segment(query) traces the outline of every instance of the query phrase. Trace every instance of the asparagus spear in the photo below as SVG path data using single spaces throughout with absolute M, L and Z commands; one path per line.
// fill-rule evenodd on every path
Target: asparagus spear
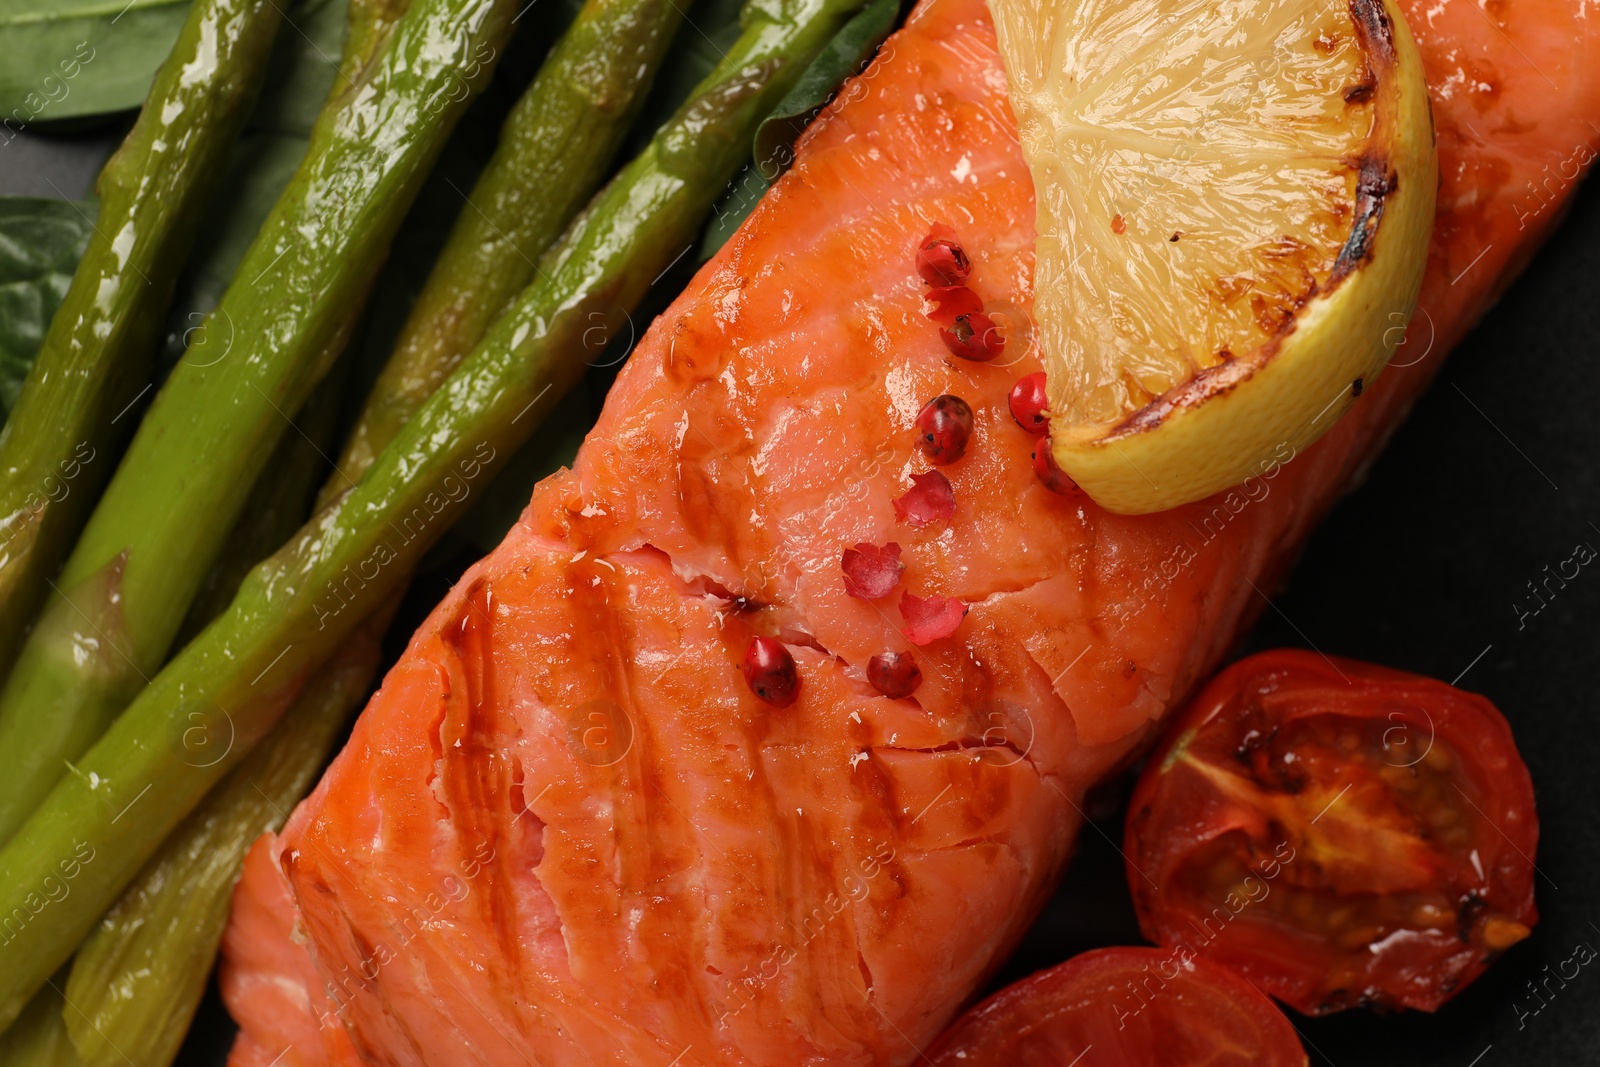
M 348 716 L 368 690 L 379 659 L 381 638 L 398 601 L 397 596 L 353 635 L 317 673 L 270 736 L 174 832 L 78 950 L 64 992 L 73 1008 L 63 1015 L 73 1045 L 87 1067 L 164 1067 L 174 1060 L 205 986 L 226 922 L 232 890 L 247 850 L 263 832 L 280 829 L 287 815 L 312 784 Z
M 119 1067 L 131 1061 L 146 1067 L 164 1067 L 175 1060 L 206 987 L 245 853 L 262 832 L 278 830 L 325 764 L 344 724 L 369 690 L 380 654 L 380 643 L 399 601 L 398 593 L 314 674 L 268 739 L 212 791 L 167 840 L 85 940 L 58 981 L 73 1006 L 36 1027 L 65 1067 Z M 183 646 L 228 606 L 248 570 L 284 542 L 309 512 L 340 413 L 340 389 L 351 359 L 346 356 L 316 388 L 295 420 L 295 433 L 284 435 L 194 600 L 176 641 Z M 382 34 L 404 12 L 404 6 L 383 0 L 351 0 L 341 69 L 352 75 L 370 61 Z M 35 997 L 63 1007 L 63 998 L 48 987 Z
M 0 853 L 0 1025 L 11 1020 L 174 827 L 272 725 L 309 669 L 328 655 L 391 590 L 538 421 L 531 413 L 549 392 L 560 395 L 583 375 L 586 337 L 597 320 L 634 307 L 656 276 L 694 243 L 702 217 L 747 154 L 751 131 L 854 9 L 858 0 L 794 0 L 782 6 L 751 0 L 740 37 L 726 57 L 644 151 L 603 192 L 544 259 L 540 274 L 445 385 L 428 400 L 355 487 L 248 577 L 233 605 L 156 677 Z M 92 862 L 79 862 L 72 894 L 43 906 L 37 886 L 80 846 L 95 850 Z
M 132 130 L 100 174 L 97 184 L 101 205 L 95 232 L 32 365 L 18 403 L 0 437 L 0 676 L 10 664 L 55 572 L 114 465 L 114 453 L 136 420 L 117 417 L 145 384 L 179 271 L 191 245 L 198 216 L 215 184 L 262 79 L 281 11 L 268 0 L 203 0 L 194 4 Z
M 379 656 L 379 643 L 399 597 L 354 634 L 310 680 L 267 741 L 215 788 L 162 846 L 78 950 L 63 986 L 71 1006 L 62 1024 L 79 1061 L 92 1067 L 164 1067 L 174 1061 L 202 995 L 228 913 L 232 887 L 249 846 L 263 831 L 281 828 L 285 815 L 306 793 L 348 718 L 368 690 Z M 346 357 L 317 387 L 296 420 L 296 432 L 284 435 L 185 621 L 183 643 L 227 607 L 247 571 L 287 539 L 308 514 L 339 413 L 339 388 L 350 361 Z
M 175 641 L 179 648 L 203 630 L 208 623 L 228 607 L 248 571 L 287 541 L 312 510 L 316 489 L 326 467 L 325 456 L 333 446 L 340 410 L 342 378 L 348 358 L 317 386 L 294 421 L 294 429 L 283 436 L 246 503 L 212 569 L 205 576 Z
M 465 104 L 486 79 L 508 32 L 516 0 L 414 0 L 354 82 L 338 87 L 316 122 L 304 161 L 269 216 L 219 304 L 205 320 L 204 344 L 192 347 L 156 399 L 61 574 L 59 588 L 25 646 L 0 698 L 0 841 L 5 840 L 165 660 L 175 633 L 259 473 L 305 397 L 341 349 L 395 230 Z
M 36 994 L 14 1024 L 0 1036 L 0 1063 L 10 1067 L 83 1067 L 68 1034 L 63 1016 L 67 1008 L 60 989 L 65 979 L 65 974 L 58 974 Z
M 311 785 L 350 714 L 366 694 L 377 666 L 382 635 L 399 597 L 355 633 L 309 681 L 269 738 L 209 794 L 162 846 L 78 949 L 67 977 L 57 980 L 71 1006 L 57 1026 L 77 1062 L 94 1067 L 165 1067 L 175 1059 L 203 993 L 229 910 L 231 891 L 248 848 L 263 831 L 277 829 Z M 345 357 L 314 391 L 296 420 L 296 431 L 283 437 L 185 620 L 183 644 L 227 607 L 247 571 L 290 537 L 309 512 L 339 415 L 340 387 L 350 360 Z
M 346 16 L 346 38 L 341 58 L 341 72 L 353 81 L 380 50 L 386 36 L 409 8 L 411 0 L 349 0 Z
M 534 81 L 504 122 L 497 151 L 476 183 L 401 332 L 394 352 L 378 379 L 342 457 L 319 502 L 324 503 L 362 475 L 377 454 L 483 336 L 492 322 L 533 278 L 536 261 L 599 186 L 632 119 L 642 103 L 683 14 L 677 0 L 589 0 L 545 61 Z
M 492 316 L 532 278 L 534 261 L 597 186 L 682 16 L 671 0 L 589 0 L 504 125 L 500 147 L 478 184 L 415 309 L 355 438 L 362 448 L 347 452 L 328 489 L 342 491 L 481 337 Z M 264 759 L 294 781 L 272 798 L 274 813 L 292 809 L 326 759 L 338 725 L 364 693 L 362 687 L 331 687 L 325 676 L 351 658 L 351 644 L 375 647 L 388 616 L 382 611 L 366 641 L 361 630 L 319 673 L 267 741 L 184 821 L 76 955 L 68 994 L 79 1008 L 69 1027 L 79 1054 L 94 1067 L 119 1067 L 123 1053 L 142 1065 L 169 1063 L 198 1000 L 226 917 L 232 880 L 266 814 L 259 790 L 246 788 Z M 308 439 L 292 434 L 280 442 L 267 493 L 259 486 L 184 623 L 190 637 L 227 604 L 247 568 L 292 533 L 279 522 L 299 505 L 305 465 L 319 458 Z M 346 60 L 370 46 L 372 20 L 383 15 L 368 3 L 352 8 Z M 329 422 L 331 392 L 324 381 L 300 420 L 309 439 Z

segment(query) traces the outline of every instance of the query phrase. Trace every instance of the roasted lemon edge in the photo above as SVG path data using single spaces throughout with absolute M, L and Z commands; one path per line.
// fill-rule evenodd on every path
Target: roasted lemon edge
M 1368 140 L 1369 160 L 1386 151 L 1387 183 L 1382 209 L 1353 268 L 1329 291 L 1306 302 L 1289 331 L 1215 373 L 1184 382 L 1112 428 L 1060 425 L 1052 418 L 1051 443 L 1057 464 L 1102 508 L 1122 515 L 1158 512 L 1208 497 L 1298 453 L 1331 428 L 1381 372 L 1401 338 L 1420 291 L 1435 211 L 1437 159 L 1431 112 L 1421 57 L 1402 15 L 1391 1 L 1380 3 L 1387 22 L 1367 29 L 1388 35 L 1389 50 L 1379 40 L 1369 44 L 1368 59 L 1377 77 L 1374 135 Z

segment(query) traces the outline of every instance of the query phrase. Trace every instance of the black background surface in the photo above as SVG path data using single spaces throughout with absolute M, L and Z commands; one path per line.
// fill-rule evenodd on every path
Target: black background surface
M 1510 720 L 1537 790 L 1542 829 L 1537 857 L 1540 922 L 1533 935 L 1436 1015 L 1351 1012 L 1324 1019 L 1295 1018 L 1313 1064 L 1478 1067 L 1539 1063 L 1600 1064 L 1600 961 L 1587 966 L 1535 1014 L 1518 1015 L 1539 1006 L 1525 988 L 1585 943 L 1600 950 L 1600 846 L 1595 817 L 1600 795 L 1600 706 L 1594 687 L 1600 651 L 1600 567 L 1592 564 L 1522 627 L 1513 604 L 1531 605 L 1526 586 L 1583 544 L 1600 545 L 1600 190 L 1591 185 L 1576 196 L 1570 216 L 1520 279 L 1453 355 L 1362 486 L 1336 507 L 1241 651 L 1304 645 L 1438 677 L 1490 696 Z M 1121 818 L 1114 814 L 1085 831 L 1065 884 L 995 982 L 1003 984 L 1093 946 L 1140 943 L 1117 850 Z M 45 138 L 23 135 L 0 150 L 0 195 L 83 196 L 116 136 L 103 129 Z M 233 1028 L 212 988 L 179 1062 L 186 1067 L 221 1065 Z M 394 636 L 401 642 L 472 554 L 439 565 L 415 589 Z

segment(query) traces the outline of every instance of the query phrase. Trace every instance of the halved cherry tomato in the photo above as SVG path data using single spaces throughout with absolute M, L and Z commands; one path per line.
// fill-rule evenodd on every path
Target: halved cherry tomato
M 1221 673 L 1177 720 L 1140 779 L 1130 805 L 1125 842 L 1129 878 L 1142 930 L 1150 939 L 1235 968 L 1261 989 L 1307 1014 L 1322 1014 L 1361 1004 L 1436 1010 L 1534 925 L 1533 862 L 1538 832 L 1531 781 L 1503 717 L 1487 699 L 1420 676 L 1302 651 L 1275 651 L 1248 657 Z
M 926 1055 L 935 1067 L 1272 1067 L 1303 1067 L 1308 1062 L 1292 1024 L 1267 997 L 1223 967 L 1164 948 L 1132 947 L 1091 950 L 1006 988 L 963 1015 Z

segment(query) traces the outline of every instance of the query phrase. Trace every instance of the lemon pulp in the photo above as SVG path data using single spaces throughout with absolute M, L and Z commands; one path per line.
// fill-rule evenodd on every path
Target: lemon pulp
M 1397 15 L 1378 0 L 993 0 L 1024 151 L 1039 198 L 1034 316 L 1048 371 L 1051 429 L 1057 460 L 1096 500 L 1114 510 L 1148 511 L 1195 499 L 1240 481 L 1279 441 L 1297 447 L 1329 427 L 1344 406 L 1333 391 L 1382 368 L 1383 333 L 1409 314 L 1420 280 L 1432 210 L 1432 140 L 1419 58 Z M 1220 397 L 1257 389 L 1263 368 L 1312 330 L 1346 332 L 1343 342 L 1322 343 L 1272 390 L 1271 415 Z M 1385 293 L 1340 302 L 1360 307 L 1333 315 L 1319 308 L 1382 252 Z M 1174 427 L 1207 403 L 1219 409 L 1181 432 Z M 1321 427 L 1301 427 L 1331 407 Z

